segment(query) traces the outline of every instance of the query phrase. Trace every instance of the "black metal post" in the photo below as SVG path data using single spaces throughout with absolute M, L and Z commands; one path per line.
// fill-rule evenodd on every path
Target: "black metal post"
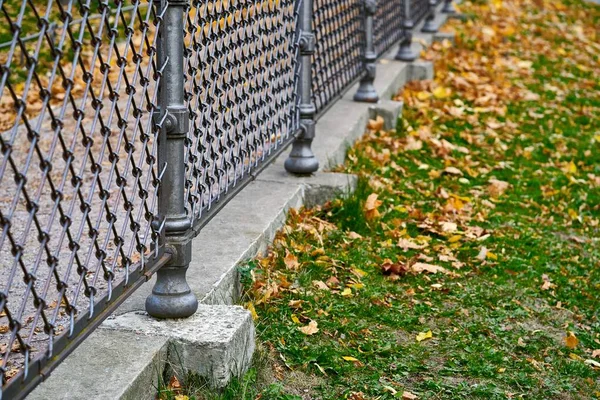
M 315 51 L 316 39 L 312 30 L 313 8 L 313 0 L 302 0 L 299 23 L 300 35 L 300 49 L 301 65 L 299 89 L 300 89 L 300 119 L 301 131 L 293 143 L 291 152 L 284 165 L 287 171 L 292 173 L 301 175 L 310 174 L 318 170 L 319 164 L 311 149 L 311 145 L 315 135 L 315 123 L 316 107 L 312 99 L 312 57 Z
M 402 40 L 398 51 L 394 59 L 398 60 L 408 62 L 414 61 L 418 56 L 418 52 L 413 49 L 412 44 L 413 31 L 414 27 L 414 23 L 412 19 L 412 12 L 410 2 L 412 0 L 403 0 L 404 12 L 404 20 L 403 22 L 404 36 Z
M 364 77 L 360 80 L 360 85 L 354 96 L 354 101 L 375 103 L 380 99 L 374 86 L 374 82 L 376 75 L 376 66 L 377 54 L 375 50 L 374 39 L 374 17 L 377 11 L 377 0 L 364 0 L 363 8 L 364 12 L 365 30 L 365 49 L 363 62 L 364 62 L 366 72 Z
M 429 0 L 428 7 L 429 9 L 427 18 L 422 28 L 422 32 L 429 33 L 434 33 L 438 31 L 438 27 L 435 22 L 435 13 L 437 4 L 437 0 Z
M 159 123 L 161 127 L 158 145 L 158 159 L 160 167 L 164 172 L 158 195 L 159 205 L 159 216 L 164 218 L 164 251 L 172 254 L 170 261 L 157 272 L 157 279 L 151 295 L 146 299 L 146 309 L 149 314 L 158 318 L 179 318 L 191 316 L 197 310 L 198 302 L 187 283 L 185 275 L 191 259 L 191 244 L 192 238 L 191 221 L 185 210 L 185 140 L 188 134 L 189 122 L 188 111 L 184 102 L 184 37 L 183 16 L 188 7 L 188 0 L 162 0 L 155 3 L 159 13 L 163 14 L 158 46 L 158 59 L 160 64 L 164 66 L 159 90 L 161 115 Z

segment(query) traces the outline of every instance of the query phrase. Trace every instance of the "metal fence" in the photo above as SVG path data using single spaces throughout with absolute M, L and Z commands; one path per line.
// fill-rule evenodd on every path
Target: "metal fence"
M 435 2 L 404 0 L 365 0 L 93 0 L 0 0 L 0 187 L 0 340 L 2 391 L 3 398 L 22 398 L 33 388 L 140 285 L 156 272 L 157 282 L 145 306 L 150 314 L 160 318 L 183 317 L 193 314 L 198 305 L 185 280 L 194 235 L 222 206 L 290 143 L 294 144 L 284 167 L 292 173 L 311 174 L 319 165 L 311 150 L 317 117 L 357 80 L 361 81 L 355 100 L 378 101 L 373 85 L 376 58 L 400 40 L 399 57 L 410 45 L 411 30 L 420 19 L 432 18 Z

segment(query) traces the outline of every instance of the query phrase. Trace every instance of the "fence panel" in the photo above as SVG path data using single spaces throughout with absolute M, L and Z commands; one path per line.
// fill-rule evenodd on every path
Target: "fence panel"
M 375 17 L 375 27 L 374 31 L 375 41 L 375 45 L 378 56 L 380 56 L 403 37 L 404 33 L 403 24 L 405 16 L 404 14 L 405 2 L 411 0 L 386 0 L 378 2 L 377 13 Z
M 312 82 L 313 97 L 317 112 L 321 112 L 333 99 L 364 73 L 363 55 L 364 49 L 364 17 L 362 0 L 314 0 L 313 28 L 316 38 L 316 47 L 312 67 L 313 71 Z
M 424 19 L 427 15 L 430 9 L 429 4 L 429 0 L 405 0 L 410 2 L 411 16 L 412 22 L 416 25 Z
M 4 395 L 11 398 L 25 387 L 31 386 L 49 361 L 76 340 L 84 327 L 91 325 L 148 271 L 158 265 L 155 250 L 158 233 L 153 227 L 159 174 L 156 158 L 156 127 L 152 121 L 160 78 L 159 67 L 153 62 L 160 16 L 156 16 L 149 1 L 77 2 L 0 1 L 0 112 L 0 283 L 0 331 L 1 373 Z
M 299 71 L 298 56 L 298 0 L 268 0 L 214 1 L 194 0 L 186 20 L 186 100 L 190 114 L 190 132 L 186 157 L 186 196 L 190 214 L 197 223 L 203 223 L 215 203 L 228 194 L 259 167 L 285 147 L 299 127 L 297 84 Z

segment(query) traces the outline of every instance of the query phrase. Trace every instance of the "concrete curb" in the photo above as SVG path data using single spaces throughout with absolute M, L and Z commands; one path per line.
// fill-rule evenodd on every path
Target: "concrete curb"
M 154 278 L 136 292 L 95 332 L 56 369 L 52 376 L 32 392 L 29 399 L 155 399 L 157 386 L 168 364 L 177 375 L 189 370 L 204 376 L 217 387 L 223 387 L 232 376 L 240 375 L 249 367 L 254 346 L 254 327 L 249 313 L 241 307 L 231 306 L 239 300 L 241 292 L 238 271 L 239 265 L 265 251 L 277 232 L 285 223 L 287 211 L 291 208 L 321 204 L 338 194 L 352 191 L 356 184 L 356 176 L 324 172 L 344 162 L 348 148 L 363 135 L 369 118 L 383 116 L 386 128 L 394 128 L 403 104 L 390 99 L 408 81 L 433 78 L 432 63 L 420 60 L 410 63 L 394 61 L 395 46 L 378 61 L 375 85 L 382 100 L 376 104 L 355 103 L 351 98 L 359 85 L 351 88 L 319 119 L 313 149 L 321 164 L 321 169 L 309 178 L 289 175 L 282 166 L 287 154 L 278 158 L 223 208 L 203 229 L 193 242 L 193 261 L 188 271 L 188 280 L 191 288 L 202 303 L 197 314 L 185 320 L 157 321 L 144 314 L 144 301 L 152 289 Z M 429 45 L 433 40 L 453 39 L 446 34 L 422 34 L 418 25 L 413 46 Z M 448 16 L 438 13 L 438 24 L 442 24 Z

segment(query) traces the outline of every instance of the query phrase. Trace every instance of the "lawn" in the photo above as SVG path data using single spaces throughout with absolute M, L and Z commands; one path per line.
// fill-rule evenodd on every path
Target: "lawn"
M 600 231 L 600 7 L 574 0 L 555 1 L 497 0 L 464 2 L 459 7 L 468 19 L 449 24 L 456 33 L 456 44 L 436 43 L 422 55 L 435 63 L 435 80 L 411 83 L 397 96 L 406 103 L 396 131 L 382 131 L 380 121 L 371 121 L 366 136 L 350 151 L 342 171 L 360 177 L 356 192 L 318 208 L 294 211 L 266 256 L 249 263 L 242 271 L 246 285 L 245 304 L 255 314 L 260 350 L 250 374 L 219 395 L 209 396 L 186 381 L 179 397 L 233 399 L 600 399 Z M 177 393 L 164 391 L 166 399 Z

